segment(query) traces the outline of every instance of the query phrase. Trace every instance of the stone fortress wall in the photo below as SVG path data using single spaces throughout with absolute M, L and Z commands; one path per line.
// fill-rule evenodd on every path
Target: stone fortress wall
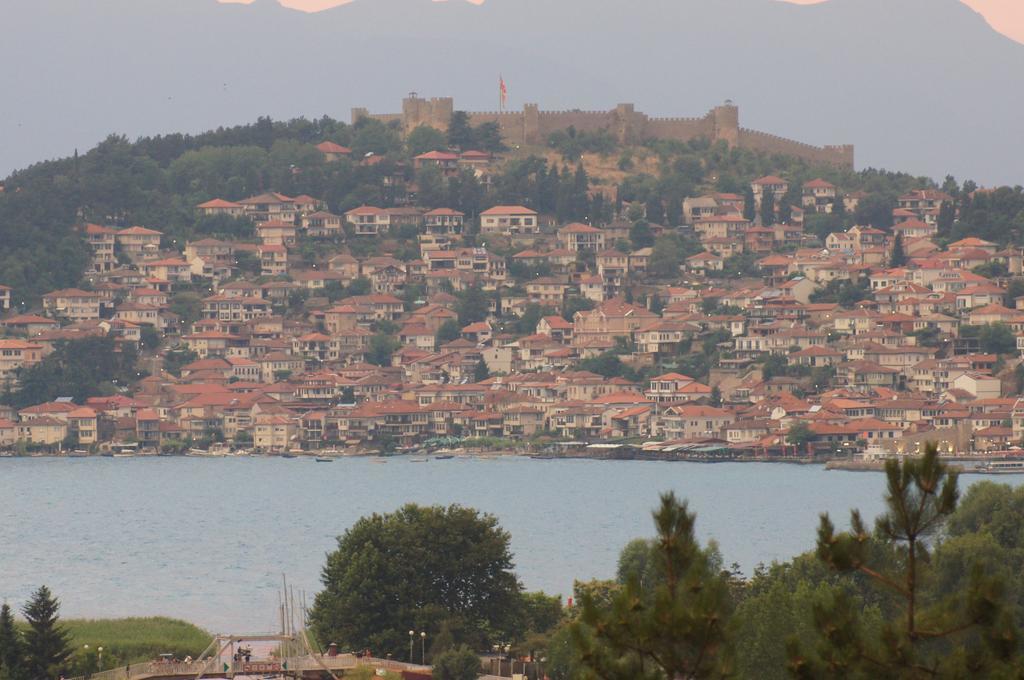
M 820 147 L 740 127 L 738 107 L 727 101 L 724 105 L 716 107 L 700 118 L 655 118 L 636 111 L 633 104 L 620 104 L 610 111 L 540 111 L 538 104 L 526 104 L 521 111 L 487 112 L 469 112 L 470 123 L 475 126 L 485 122 L 497 122 L 507 144 L 542 145 L 551 133 L 573 127 L 577 130 L 591 132 L 606 130 L 614 134 L 620 143 L 629 144 L 652 138 L 686 141 L 703 137 L 715 142 L 724 141 L 730 146 L 797 157 L 808 161 L 852 169 L 854 165 L 854 146 L 846 145 Z M 455 107 L 453 97 L 425 98 L 410 96 L 403 100 L 401 114 L 373 114 L 364 108 L 353 108 L 352 122 L 367 116 L 384 122 L 399 121 L 405 135 L 422 124 L 445 131 Z

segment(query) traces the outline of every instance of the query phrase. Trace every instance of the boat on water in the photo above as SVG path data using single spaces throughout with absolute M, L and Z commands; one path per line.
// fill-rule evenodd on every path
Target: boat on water
M 429 462 L 429 458 L 423 457 L 425 458 L 414 458 L 410 459 L 410 462 L 414 463 L 418 463 Z
M 293 459 L 297 457 L 297 454 L 291 453 L 283 453 L 279 456 L 286 459 Z
M 447 460 L 455 458 L 455 456 L 451 454 L 448 454 L 444 455 L 439 455 L 435 456 L 436 461 L 437 460 Z
M 988 461 L 980 464 L 971 471 L 982 474 L 1024 474 L 1024 460 L 1006 460 L 1004 461 Z
M 317 462 L 327 462 L 325 463 L 333 462 L 334 459 L 330 457 L 316 457 L 315 460 Z

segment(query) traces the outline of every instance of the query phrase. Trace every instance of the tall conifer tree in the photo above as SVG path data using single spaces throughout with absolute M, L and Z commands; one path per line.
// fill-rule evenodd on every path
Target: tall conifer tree
M 27 676 L 32 680 L 50 679 L 59 677 L 65 669 L 71 653 L 70 635 L 59 623 L 59 602 L 46 586 L 42 586 L 33 593 L 30 600 L 21 611 L 29 625 L 25 635 L 25 651 Z

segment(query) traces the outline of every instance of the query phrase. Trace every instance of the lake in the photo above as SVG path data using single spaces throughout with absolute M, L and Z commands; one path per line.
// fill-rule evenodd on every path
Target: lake
M 395 457 L 384 462 L 368 458 L 341 459 L 328 464 L 302 458 L 156 458 L 0 459 L 0 598 L 20 606 L 34 587 L 45 583 L 61 598 L 64 617 L 111 617 L 158 614 L 184 618 L 215 632 L 259 632 L 277 629 L 277 592 L 283 575 L 310 600 L 319 587 L 319 572 L 338 535 L 364 514 L 390 511 L 407 502 L 466 505 L 495 514 L 511 535 L 517 573 L 528 589 L 569 596 L 574 579 L 613 577 L 619 551 L 630 539 L 653 535 L 651 514 L 660 492 L 673 490 L 698 513 L 697 526 L 701 540 L 717 539 L 727 564 L 735 562 L 749 575 L 758 563 L 784 560 L 813 547 L 819 512 L 829 511 L 840 526 L 846 526 L 849 508 L 859 507 L 868 518 L 881 511 L 884 476 L 878 473 L 826 471 L 822 466 L 746 463 L 717 464 L 512 458 L 434 460 L 423 463 Z M 967 477 L 962 487 L 981 478 Z

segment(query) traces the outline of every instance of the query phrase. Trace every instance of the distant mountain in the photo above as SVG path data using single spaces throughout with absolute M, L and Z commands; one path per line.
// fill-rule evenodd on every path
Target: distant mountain
M 802 7 L 770 0 L 633 0 L 615 3 L 586 0 L 490 0 L 481 7 L 457 0 L 361 0 L 313 15 L 286 9 L 271 0 L 258 0 L 252 5 L 227 5 L 203 0 L 5 0 L 0 75 L 0 173 L 90 146 L 112 132 L 134 135 L 197 130 L 254 120 L 258 117 L 330 116 L 347 120 L 352 106 L 366 106 L 375 111 L 397 111 L 402 97 L 412 89 L 424 96 L 454 95 L 457 109 L 496 109 L 498 73 L 508 82 L 512 107 L 533 101 L 548 109 L 609 109 L 621 101 L 652 115 L 699 115 L 729 97 L 740 104 L 743 125 L 816 144 L 855 143 L 859 167 L 882 166 L 936 176 L 949 172 L 985 183 L 1024 183 L 1024 137 L 1019 126 L 1024 103 L 1024 46 L 1003 36 L 958 0 L 835 0 Z

